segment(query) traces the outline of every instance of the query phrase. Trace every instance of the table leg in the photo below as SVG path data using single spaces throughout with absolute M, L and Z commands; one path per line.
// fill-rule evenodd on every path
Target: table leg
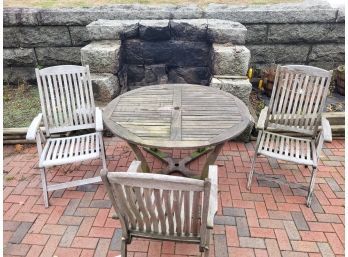
M 201 176 L 201 180 L 202 178 L 203 180 L 208 177 L 208 175 L 209 165 L 213 165 L 217 158 L 220 152 L 221 151 L 224 144 L 225 143 L 221 143 L 221 144 L 216 145 L 212 151 L 207 157 L 207 159 L 204 165 Z
M 142 172 L 146 173 L 150 172 L 150 170 L 146 160 L 143 154 L 138 146 L 132 143 L 128 142 L 127 142 L 130 147 L 134 153 L 138 161 L 141 161 Z

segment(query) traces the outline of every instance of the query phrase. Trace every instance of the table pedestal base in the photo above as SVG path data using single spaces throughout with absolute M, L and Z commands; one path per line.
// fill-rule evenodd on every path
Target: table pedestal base
M 166 169 L 161 172 L 164 174 L 169 174 L 175 172 L 179 172 L 186 177 L 190 177 L 204 179 L 208 177 L 209 165 L 213 165 L 216 160 L 219 153 L 223 147 L 224 143 L 222 143 L 215 146 L 209 147 L 200 148 L 194 152 L 189 156 L 185 157 L 184 159 L 178 160 L 161 151 L 156 148 L 148 148 L 144 147 L 144 150 L 148 152 L 161 161 L 168 165 Z M 191 162 L 207 153 L 209 153 L 200 175 L 195 174 L 186 166 Z M 128 144 L 131 148 L 135 155 L 137 160 L 141 161 L 142 171 L 146 173 L 150 171 L 149 167 L 143 154 L 138 146 L 132 143 L 128 142 Z
M 168 165 L 166 169 L 162 170 L 162 174 L 166 174 L 166 175 L 170 174 L 174 172 L 179 172 L 186 177 L 200 177 L 200 175 L 194 174 L 187 166 L 193 161 L 205 154 L 213 150 L 214 147 L 207 147 L 205 148 L 200 148 L 198 149 L 189 156 L 185 157 L 185 158 L 180 160 L 172 157 L 156 148 L 144 148 L 145 152 L 146 151 L 155 157 Z

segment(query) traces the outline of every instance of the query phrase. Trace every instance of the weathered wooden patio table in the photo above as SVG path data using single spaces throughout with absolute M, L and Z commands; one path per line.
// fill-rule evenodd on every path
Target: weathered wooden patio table
M 186 176 L 193 176 L 187 165 L 195 159 L 209 152 L 201 174 L 202 179 L 207 177 L 209 165 L 214 163 L 225 141 L 234 138 L 243 132 L 250 122 L 250 114 L 246 105 L 240 100 L 234 96 L 221 90 L 201 85 L 181 84 L 167 84 L 163 85 L 148 86 L 133 90 L 119 96 L 107 105 L 103 114 L 103 118 L 106 125 L 113 133 L 127 141 L 137 158 L 142 164 L 142 172 L 149 172 L 148 164 L 139 147 L 140 146 L 168 165 L 162 173 L 167 174 L 177 171 Z M 198 149 L 189 156 L 181 160 L 175 160 L 165 153 L 157 149 L 159 148 Z

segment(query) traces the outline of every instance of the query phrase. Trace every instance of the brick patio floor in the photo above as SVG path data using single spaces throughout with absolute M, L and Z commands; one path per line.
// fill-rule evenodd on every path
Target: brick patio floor
M 292 190 L 286 186 L 278 186 L 255 180 L 250 193 L 246 188 L 246 179 L 254 149 L 254 142 L 247 144 L 232 142 L 226 144 L 218 159 L 219 171 L 219 209 L 216 217 L 211 255 L 216 257 L 233 256 L 243 257 L 254 256 L 286 257 L 319 256 L 344 256 L 344 140 L 336 140 L 324 146 L 320 163 L 315 193 L 311 210 L 305 206 L 305 192 L 298 190 Z M 112 211 L 103 185 L 91 185 L 59 191 L 50 194 L 51 207 L 44 209 L 41 193 L 39 173 L 37 167 L 37 155 L 35 146 L 29 146 L 19 152 L 12 146 L 4 146 L 4 256 L 56 256 L 60 257 L 89 256 L 114 256 L 119 254 L 121 230 L 119 222 L 111 219 Z M 134 240 L 129 247 L 129 256 L 170 257 L 199 256 L 198 247 L 188 244 L 142 240 Z M 309 181 L 310 172 L 305 167 L 265 158 L 258 158 L 257 170 L 266 173 L 283 175 L 290 181 Z M 60 182 L 92 176 L 100 171 L 100 161 L 92 161 L 76 165 L 70 165 L 49 169 L 48 181 Z M 110 171 L 124 171 L 134 157 L 125 143 L 118 138 L 106 138 L 108 166 Z M 154 170 L 160 170 L 162 164 L 147 155 L 150 164 Z M 178 157 L 187 155 L 189 151 L 173 151 L 174 156 Z M 204 160 L 199 160 L 192 164 L 192 169 L 201 166 Z

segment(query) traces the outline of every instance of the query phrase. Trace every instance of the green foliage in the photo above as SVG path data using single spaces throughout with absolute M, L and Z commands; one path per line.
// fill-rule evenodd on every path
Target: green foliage
M 17 87 L 9 86 L 4 86 L 3 95 L 3 124 L 4 128 L 19 127 L 28 127 L 33 119 L 41 110 L 38 88 L 28 85 L 22 84 Z

